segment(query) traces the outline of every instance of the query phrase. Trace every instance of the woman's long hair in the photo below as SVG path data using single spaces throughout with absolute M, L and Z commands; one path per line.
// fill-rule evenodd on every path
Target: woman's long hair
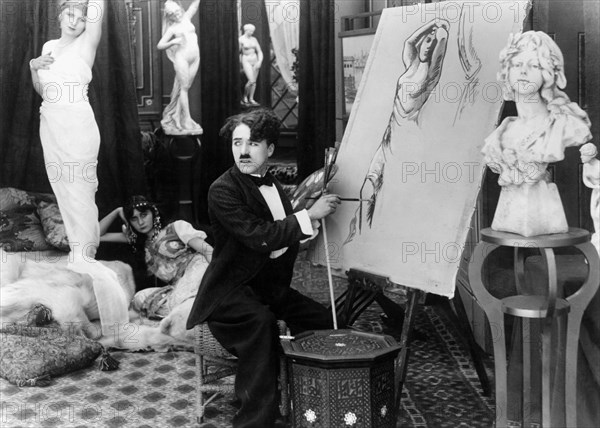
M 543 84 L 539 94 L 548 105 L 557 98 L 562 98 L 568 101 L 568 97 L 562 90 L 566 85 L 566 78 L 564 72 L 564 61 L 562 53 L 557 44 L 545 33 L 538 31 L 528 31 L 523 33 L 511 34 L 507 45 L 500 53 L 499 57 L 501 65 L 501 69 L 497 77 L 498 81 L 502 84 L 504 99 L 510 101 L 514 100 L 514 92 L 508 81 L 508 77 L 512 59 L 523 51 L 530 50 L 536 51 L 542 72 Z

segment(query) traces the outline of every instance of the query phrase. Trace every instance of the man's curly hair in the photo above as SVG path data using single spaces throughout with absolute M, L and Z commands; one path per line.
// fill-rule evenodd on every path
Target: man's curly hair
M 268 146 L 272 144 L 276 146 L 279 138 L 281 122 L 271 109 L 263 108 L 258 108 L 229 117 L 220 131 L 219 135 L 226 141 L 231 143 L 232 135 L 235 128 L 241 124 L 245 124 L 249 127 L 251 132 L 250 137 L 252 141 L 259 141 L 266 140 Z

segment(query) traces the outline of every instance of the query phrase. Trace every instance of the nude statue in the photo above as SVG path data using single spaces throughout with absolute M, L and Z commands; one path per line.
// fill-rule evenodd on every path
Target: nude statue
M 193 135 L 202 134 L 202 127 L 191 118 L 189 108 L 189 90 L 198 71 L 200 60 L 200 55 L 196 31 L 191 19 L 196 13 L 199 7 L 200 0 L 196 0 L 185 10 L 177 1 L 167 0 L 164 5 L 163 24 L 163 35 L 157 45 L 158 50 L 166 50 L 167 56 L 172 62 L 175 70 L 175 77 L 170 102 L 164 109 L 161 124 L 165 133 L 169 135 Z
M 247 79 L 244 89 L 244 94 L 242 100 L 242 104 L 256 106 L 260 104 L 254 100 L 254 96 L 256 88 L 256 83 L 263 60 L 263 54 L 259 42 L 253 35 L 255 30 L 255 26 L 251 24 L 247 24 L 243 26 L 243 35 L 239 37 L 240 61 L 243 71 Z

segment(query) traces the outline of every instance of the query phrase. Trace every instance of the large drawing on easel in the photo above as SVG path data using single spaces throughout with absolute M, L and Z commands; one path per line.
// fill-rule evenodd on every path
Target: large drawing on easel
M 521 31 L 528 2 L 445 2 L 384 9 L 362 81 L 337 158 L 338 172 L 329 190 L 348 198 L 360 198 L 358 202 L 346 201 L 327 222 L 330 258 L 334 267 L 345 270 L 353 268 L 388 276 L 392 282 L 450 297 L 454 292 L 456 276 L 484 170 L 481 153 L 484 138 L 494 129 L 502 103 L 502 92 L 496 81 L 499 54 L 510 33 Z M 321 246 L 315 246 L 313 257 L 324 263 Z

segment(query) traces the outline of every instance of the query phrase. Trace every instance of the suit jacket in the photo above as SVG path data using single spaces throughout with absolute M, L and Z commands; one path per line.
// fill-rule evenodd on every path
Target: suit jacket
M 308 237 L 303 233 L 297 220 L 293 213 L 291 204 L 280 184 L 274 180 L 285 210 L 286 218 L 275 222 L 264 197 L 248 175 L 244 174 L 234 165 L 211 185 L 208 195 L 208 209 L 215 242 L 213 257 L 203 278 L 187 322 L 187 329 L 205 321 L 229 293 L 252 280 L 261 270 L 269 258 L 271 252 L 288 246 L 286 253 L 280 257 L 281 277 L 288 287 L 293 273 L 293 266 L 298 250 L 299 241 Z

